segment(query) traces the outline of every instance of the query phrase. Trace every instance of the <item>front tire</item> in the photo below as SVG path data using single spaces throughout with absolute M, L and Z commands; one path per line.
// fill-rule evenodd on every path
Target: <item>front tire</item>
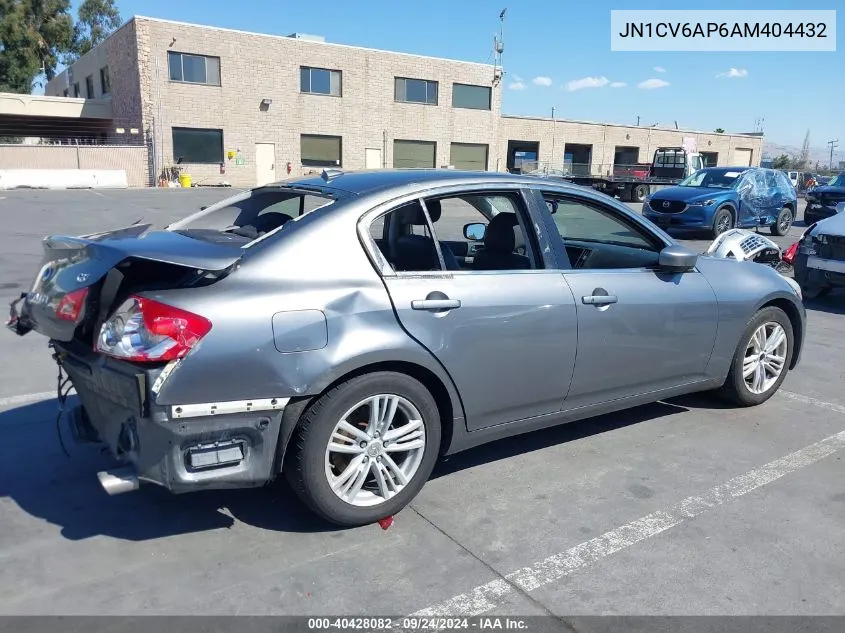
M 763 403 L 776 393 L 786 376 L 794 352 L 794 336 L 790 320 L 784 311 L 776 307 L 768 307 L 759 311 L 748 324 L 738 344 L 726 381 L 721 390 L 722 396 L 741 406 L 755 406 Z
M 643 203 L 649 192 L 649 188 L 648 185 L 642 184 L 638 184 L 633 186 L 631 190 L 631 202 Z
M 713 239 L 717 238 L 721 234 L 733 228 L 734 223 L 733 219 L 733 215 L 729 209 L 725 208 L 718 209 L 714 217 L 712 230 L 711 231 Z
M 312 511 L 328 521 L 343 526 L 365 525 L 398 513 L 418 494 L 430 476 L 438 457 L 441 433 L 440 417 L 435 400 L 423 385 L 407 375 L 391 372 L 378 372 L 352 378 L 325 393 L 304 414 L 292 439 L 292 448 L 285 464 L 285 475 L 296 493 Z
M 794 221 L 794 216 L 791 209 L 788 207 L 783 207 L 779 213 L 775 223 L 771 228 L 771 234 L 778 236 L 786 236 Z

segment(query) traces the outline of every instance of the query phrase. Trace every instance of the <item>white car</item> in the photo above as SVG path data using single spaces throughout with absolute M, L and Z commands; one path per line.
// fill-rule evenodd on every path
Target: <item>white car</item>
M 812 299 L 825 296 L 835 287 L 845 287 L 845 202 L 837 204 L 837 214 L 809 226 L 798 242 L 787 250 L 788 258 L 794 258 L 794 275 L 802 290 L 804 297 Z

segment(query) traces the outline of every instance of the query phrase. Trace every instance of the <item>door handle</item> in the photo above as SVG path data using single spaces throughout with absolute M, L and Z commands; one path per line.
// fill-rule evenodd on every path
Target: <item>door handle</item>
M 589 305 L 594 305 L 598 306 L 614 304 L 618 302 L 617 296 L 613 295 L 594 295 L 590 296 L 582 296 L 582 303 Z
M 438 311 L 443 310 L 456 309 L 461 307 L 461 301 L 456 299 L 427 299 L 423 300 L 412 300 L 411 305 L 412 309 L 417 310 L 423 310 Z

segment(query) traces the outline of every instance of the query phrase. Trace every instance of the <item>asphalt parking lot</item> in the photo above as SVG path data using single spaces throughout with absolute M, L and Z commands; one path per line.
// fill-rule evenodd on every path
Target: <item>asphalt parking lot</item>
M 296 501 L 284 482 L 258 490 L 171 495 L 154 487 L 110 498 L 99 487 L 95 472 L 113 463 L 95 447 L 66 444 L 71 457 L 63 454 L 56 432 L 55 372 L 43 337 L 0 335 L 0 544 L 0 614 L 383 614 L 614 615 L 845 614 L 845 542 L 841 537 L 845 516 L 845 399 L 843 385 L 845 295 L 836 292 L 824 300 L 808 303 L 808 335 L 801 366 L 789 375 L 780 393 L 760 408 L 737 410 L 703 396 L 686 397 L 506 440 L 461 454 L 441 464 L 420 495 L 386 531 L 376 525 L 344 531 L 321 524 Z M 0 299 L 9 301 L 29 285 L 40 260 L 40 238 L 54 232 L 80 233 L 127 225 L 140 218 L 161 225 L 233 193 L 231 189 L 0 192 L 0 216 L 4 223 L 0 253 Z M 780 245 L 789 245 L 803 230 L 799 221 Z M 702 251 L 709 239 L 687 240 Z

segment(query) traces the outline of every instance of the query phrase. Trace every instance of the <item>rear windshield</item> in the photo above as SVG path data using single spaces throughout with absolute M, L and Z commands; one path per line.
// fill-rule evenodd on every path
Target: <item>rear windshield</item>
M 247 247 L 254 242 L 315 210 L 333 203 L 335 199 L 329 194 L 274 187 L 268 187 L 253 190 L 233 196 L 169 226 L 168 230 L 199 239 L 217 242 L 224 241 L 228 243 L 235 241 Z

